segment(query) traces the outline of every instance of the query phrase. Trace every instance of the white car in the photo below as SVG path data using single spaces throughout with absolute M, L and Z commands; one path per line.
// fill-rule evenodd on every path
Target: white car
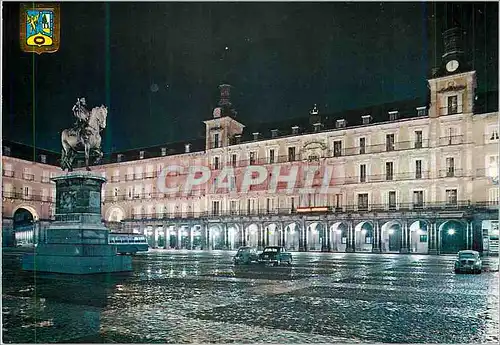
M 467 272 L 480 274 L 482 270 L 482 263 L 479 252 L 471 250 L 464 250 L 458 252 L 457 258 L 455 262 L 454 269 L 455 273 Z

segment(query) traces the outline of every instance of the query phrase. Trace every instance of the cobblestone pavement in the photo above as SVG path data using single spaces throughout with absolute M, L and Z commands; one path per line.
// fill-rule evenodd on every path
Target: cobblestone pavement
M 498 258 L 486 259 L 486 271 L 479 275 L 455 275 L 452 271 L 454 256 L 380 255 L 369 254 L 295 253 L 293 267 L 232 266 L 232 252 L 201 252 L 154 250 L 133 258 L 133 273 L 82 277 L 51 274 L 35 274 L 20 271 L 20 253 L 3 253 L 2 311 L 3 319 L 3 341 L 8 343 L 91 342 L 152 343 L 229 342 L 252 343 L 362 343 L 385 342 L 418 343 L 473 343 L 498 342 L 499 323 L 498 302 Z

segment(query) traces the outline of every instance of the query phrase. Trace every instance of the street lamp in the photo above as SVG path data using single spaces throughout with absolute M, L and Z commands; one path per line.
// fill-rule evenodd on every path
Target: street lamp
M 454 229 L 450 229 L 447 231 L 448 235 L 454 235 L 455 234 L 455 230 Z

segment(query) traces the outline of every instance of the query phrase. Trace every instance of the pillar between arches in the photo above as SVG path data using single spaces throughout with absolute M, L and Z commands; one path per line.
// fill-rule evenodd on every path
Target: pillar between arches
M 380 229 L 380 225 L 378 220 L 374 220 L 373 222 L 374 226 L 374 230 L 373 228 L 374 234 L 373 238 L 372 251 L 374 253 L 381 253 L 381 243 L 380 239 L 381 239 Z
M 436 255 L 438 254 L 436 244 L 436 227 L 437 225 L 435 220 L 431 220 L 430 223 L 430 228 L 428 232 L 429 237 L 428 238 L 428 254 L 432 255 Z
M 409 253 L 408 242 L 408 234 L 409 230 L 408 228 L 408 224 L 407 220 L 403 220 L 402 225 L 402 231 L 400 253 L 404 254 Z
M 355 252 L 355 233 L 352 220 L 348 220 L 350 221 L 347 221 L 348 225 L 348 237 L 346 249 L 346 252 Z

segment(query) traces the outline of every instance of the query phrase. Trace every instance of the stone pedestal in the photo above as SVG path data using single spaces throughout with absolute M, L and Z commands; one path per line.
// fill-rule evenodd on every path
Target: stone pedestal
M 88 172 L 74 172 L 52 179 L 56 184 L 56 219 L 47 230 L 46 238 L 43 243 L 39 243 L 34 253 L 25 254 L 22 263 L 23 270 L 32 271 L 77 274 L 87 274 L 117 272 L 132 271 L 131 257 L 117 255 L 116 247 L 108 244 L 109 229 L 104 226 L 101 219 L 101 188 L 106 179 Z

